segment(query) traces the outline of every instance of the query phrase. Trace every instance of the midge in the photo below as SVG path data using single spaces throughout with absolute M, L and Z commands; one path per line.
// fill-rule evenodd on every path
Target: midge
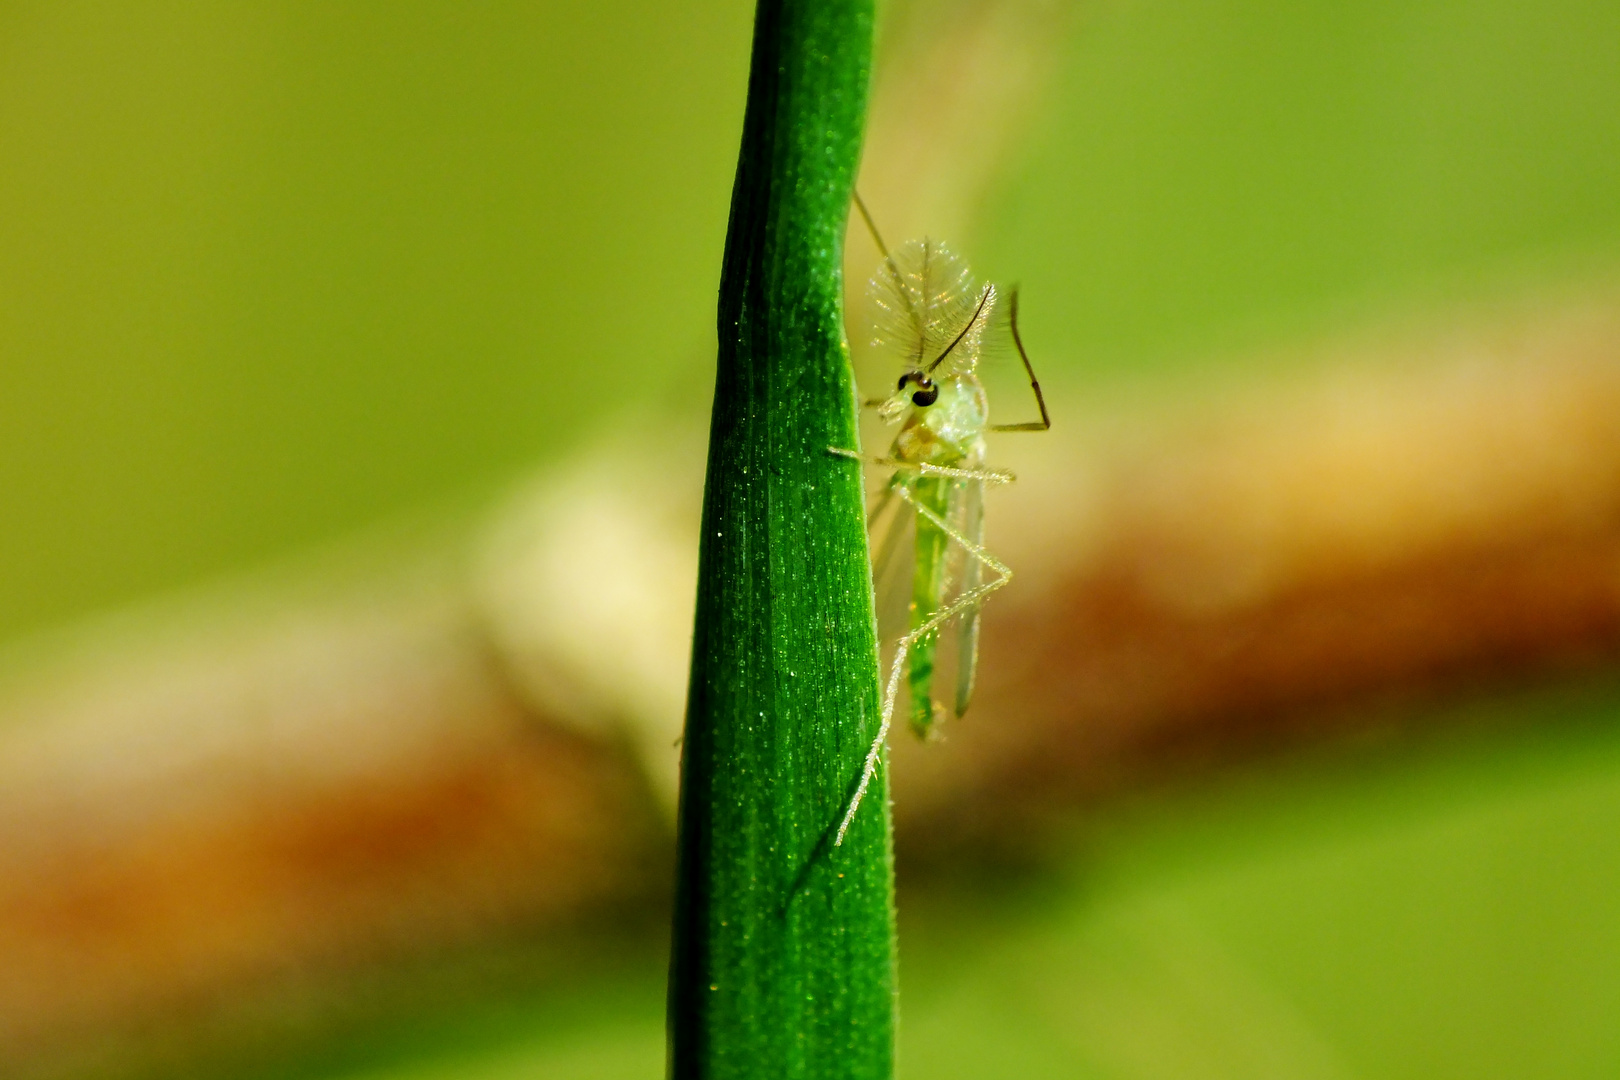
M 940 244 L 926 239 L 909 241 L 890 253 L 858 194 L 854 202 L 884 259 L 867 287 L 878 314 L 874 343 L 899 357 L 905 366 L 890 397 L 864 402 L 899 430 L 886 456 L 868 461 L 895 470 L 868 519 L 871 527 L 894 505 L 897 519 L 875 562 L 878 572 L 894 556 L 902 535 L 903 502 L 915 516 L 915 535 L 908 631 L 898 639 L 884 693 L 879 731 L 867 755 L 858 787 L 838 828 L 835 846 L 842 842 L 877 769 L 896 706 L 902 673 L 909 671 L 910 724 L 920 737 L 929 735 L 941 709 L 932 696 L 940 631 L 957 629 L 955 716 L 961 717 L 971 701 L 976 675 L 979 608 L 986 597 L 1009 582 L 1012 571 L 983 548 L 983 486 L 1012 483 L 1012 473 L 986 467 L 985 433 L 991 431 L 1047 431 L 1051 426 L 1043 395 L 1018 333 L 1016 287 L 1003 296 L 992 283 L 978 283 L 964 262 Z M 1029 378 L 1040 420 L 995 426 L 988 422 L 988 400 L 976 369 L 986 354 L 1008 344 L 1015 349 Z M 858 452 L 833 446 L 832 453 L 862 461 Z

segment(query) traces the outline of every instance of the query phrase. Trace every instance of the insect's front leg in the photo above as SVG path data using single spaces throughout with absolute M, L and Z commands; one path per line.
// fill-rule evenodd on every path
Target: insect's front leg
M 1010 471 L 993 469 L 961 469 L 922 462 L 910 462 L 888 457 L 867 457 L 856 451 L 838 447 L 828 447 L 828 452 L 841 457 L 845 457 L 862 463 L 912 472 L 924 476 L 935 476 L 959 479 L 979 480 L 991 484 L 1006 484 L 1014 482 L 1017 478 Z

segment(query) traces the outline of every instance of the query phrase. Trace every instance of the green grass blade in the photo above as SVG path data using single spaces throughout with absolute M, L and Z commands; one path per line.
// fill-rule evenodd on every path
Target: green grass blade
M 669 1005 L 670 1075 L 679 1078 L 887 1078 L 893 1070 L 894 974 L 892 859 L 886 783 L 878 776 L 841 848 L 831 842 L 879 722 L 875 626 L 859 464 L 827 451 L 856 445 L 855 400 L 842 326 L 842 241 L 864 118 L 872 34 L 871 0 L 761 0 L 720 294 L 720 343 L 705 504 L 691 688 L 683 753 L 677 891 Z

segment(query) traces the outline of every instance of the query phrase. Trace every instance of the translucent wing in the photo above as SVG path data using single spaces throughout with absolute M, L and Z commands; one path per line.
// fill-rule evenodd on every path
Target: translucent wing
M 957 719 L 966 713 L 975 689 L 980 606 L 972 603 L 956 620 L 956 688 L 954 710 Z M 952 507 L 952 523 L 964 537 L 982 548 L 984 524 L 983 482 L 978 479 L 960 482 Z M 983 579 L 983 564 L 964 549 L 961 576 L 957 594 L 964 595 L 978 587 Z
M 895 494 L 893 482 L 885 486 L 868 516 L 868 528 L 871 544 L 882 670 L 887 672 L 898 640 L 907 630 L 911 589 L 911 572 L 914 543 L 915 515 L 911 507 Z
M 965 263 L 943 245 L 927 239 L 909 241 L 895 250 L 869 282 L 868 295 L 875 309 L 873 344 L 898 356 L 910 368 L 925 368 L 941 355 L 972 323 L 983 298 L 983 290 Z
M 887 485 L 868 516 L 868 531 L 872 541 L 874 587 L 882 586 L 897 568 L 899 552 L 905 551 L 910 514 L 902 499 L 898 499 L 892 483 Z

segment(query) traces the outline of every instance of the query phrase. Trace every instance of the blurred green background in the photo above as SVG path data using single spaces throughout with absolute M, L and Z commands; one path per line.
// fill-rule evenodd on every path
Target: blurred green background
M 713 304 L 746 77 L 750 4 L 82 3 L 0 5 L 0 638 L 15 638 L 283 555 L 424 507 L 469 504 L 641 402 L 702 414 L 713 338 Z M 1619 1072 L 1620 690 L 1603 683 L 1475 706 L 1456 736 L 1390 755 L 1375 747 L 1259 767 L 1093 822 L 1061 869 L 995 892 L 972 886 L 904 900 L 903 1076 L 1310 1077 L 1608 1076 Z M 1609 277 L 1620 259 L 1620 6 L 1589 0 L 1308 4 L 1139 0 L 1083 5 L 1066 20 L 1055 80 L 984 209 L 975 252 L 991 276 L 1024 281 L 1027 329 L 1060 396 L 1101 380 L 1142 380 L 1395 312 L 1536 281 Z M 365 1034 L 220 1068 L 219 1076 L 644 1077 L 661 1071 L 661 961 L 646 953 L 583 964 L 570 986 L 490 985 L 439 1024 L 367 1022 Z M 944 3 L 912 16 L 949 19 L 961 9 Z
M 706 352 L 745 83 L 751 12 L 749 5 L 353 4 L 55 3 L 7 5 L 0 17 L 0 349 L 6 379 L 0 421 L 0 637 L 243 565 L 422 504 L 489 487 L 614 415 L 619 401 L 655 397 L 677 367 L 696 368 Z

